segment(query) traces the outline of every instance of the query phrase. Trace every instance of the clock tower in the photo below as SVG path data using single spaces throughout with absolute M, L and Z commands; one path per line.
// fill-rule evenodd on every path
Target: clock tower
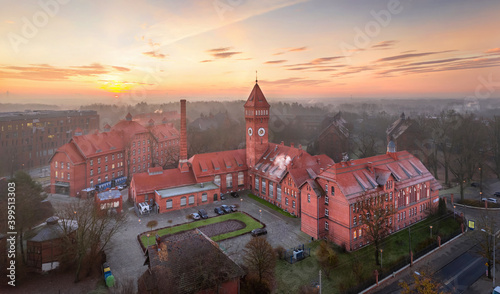
M 269 111 L 270 107 L 256 80 L 256 83 L 245 104 L 244 103 L 246 127 L 246 162 L 248 167 L 253 167 L 256 163 L 264 154 L 268 147 L 268 135 Z

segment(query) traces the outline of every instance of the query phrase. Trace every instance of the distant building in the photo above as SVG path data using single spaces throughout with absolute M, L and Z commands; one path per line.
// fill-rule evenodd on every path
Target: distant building
M 173 294 L 215 294 L 220 293 L 235 294 L 239 293 L 241 279 L 245 273 L 242 268 L 221 251 L 218 245 L 197 229 L 176 235 L 176 239 L 157 238 L 157 244 L 147 247 L 145 264 L 149 268 L 138 280 L 138 293 L 158 293 L 164 291 Z
M 64 238 L 68 237 L 72 238 L 76 238 L 74 232 L 78 227 L 76 223 L 67 226 L 73 230 L 70 232 L 65 232 L 63 226 L 60 222 L 64 221 L 55 216 L 54 216 L 47 219 L 46 223 L 34 229 L 34 230 L 29 233 L 35 235 L 27 240 L 27 265 L 32 268 L 38 271 L 48 271 L 57 268 L 61 259 L 70 249 L 64 246 Z
M 50 159 L 51 173 L 51 193 L 57 193 L 78 196 L 84 188 L 90 190 L 94 188 L 99 192 L 120 184 L 124 184 L 133 174 L 142 172 L 153 166 L 166 164 L 178 158 L 179 133 L 172 124 L 167 123 L 155 125 L 153 121 L 150 125 L 144 126 L 132 120 L 132 116 L 128 114 L 125 119 L 119 122 L 111 128 L 105 127 L 105 132 L 97 132 L 86 135 L 76 135 L 71 138 L 68 143 L 59 148 Z
M 396 146 L 397 150 L 404 150 L 413 151 L 418 146 L 415 146 L 415 140 L 418 139 L 418 134 L 413 122 L 408 116 L 407 118 L 404 112 L 403 112 L 398 119 L 391 124 L 386 130 L 387 140 L 388 144 L 391 140 Z
M 9 174 L 14 171 L 21 169 L 37 167 L 46 165 L 51 157 L 59 147 L 67 143 L 70 138 L 76 134 L 78 129 L 81 134 L 86 134 L 99 128 L 99 117 L 96 111 L 84 110 L 51 111 L 47 110 L 40 110 L 30 111 L 28 110 L 24 112 L 6 112 L 0 113 L 0 162 L 2 162 L 0 169 L 0 174 Z
M 338 112 L 334 117 L 327 117 L 323 120 L 322 129 L 317 137 L 313 139 L 310 145 L 311 149 L 315 151 L 318 154 L 324 154 L 330 157 L 336 162 L 342 161 L 344 153 L 351 154 L 350 137 L 350 132 L 347 126 L 347 122 L 342 117 L 341 112 Z
M 181 100 L 181 122 L 180 157 L 178 169 L 156 170 L 134 175 L 129 193 L 136 203 L 147 201 L 157 207 L 159 213 L 217 201 L 220 194 L 246 189 L 263 199 L 301 218 L 301 230 L 314 238 L 326 238 L 340 245 L 345 245 L 348 250 L 355 250 L 367 244 L 363 227 L 359 221 L 359 203 L 362 199 L 385 198 L 387 205 L 392 206 L 397 212 L 390 220 L 394 232 L 426 217 L 431 207 L 437 206 L 439 184 L 418 159 L 406 151 L 397 152 L 395 143 L 390 140 L 386 154 L 350 161 L 346 155 L 337 163 L 325 154 L 313 156 L 303 150 L 302 146 L 269 143 L 269 127 L 270 107 L 257 82 L 244 105 L 246 128 L 246 145 L 244 149 L 194 155 L 188 161 L 186 135 L 185 100 Z M 325 143 L 328 136 L 346 139 L 350 135 L 340 114 L 333 118 L 324 132 Z M 387 134 L 396 139 L 405 130 L 406 122 L 400 121 L 390 128 Z M 338 143 L 335 138 L 332 148 Z
M 123 204 L 122 195 L 118 189 L 114 189 L 106 191 L 99 193 L 95 193 L 95 200 L 96 206 L 99 212 L 104 214 L 117 213 L 121 213 Z

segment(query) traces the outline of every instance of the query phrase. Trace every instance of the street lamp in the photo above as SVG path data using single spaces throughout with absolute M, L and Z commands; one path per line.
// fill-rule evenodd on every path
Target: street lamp
M 430 237 L 432 240 L 432 230 L 433 226 L 430 226 Z
M 262 210 L 260 208 L 259 211 L 259 221 L 262 225 L 261 218 L 261 214 Z
M 492 282 L 493 284 L 493 288 L 495 288 L 495 276 L 496 272 L 495 265 L 495 242 L 496 236 L 498 232 L 494 234 L 492 234 L 483 229 L 480 230 L 482 231 L 488 234 L 488 235 L 493 237 L 493 272 L 492 274 L 493 278 Z
M 382 267 L 383 262 L 383 249 L 380 249 L 381 257 L 381 269 L 383 266 Z
M 454 210 L 454 221 L 455 219 L 455 211 L 456 205 L 453 206 Z
M 242 213 L 243 211 L 242 206 L 243 200 L 244 199 L 240 198 L 241 205 L 240 206 Z

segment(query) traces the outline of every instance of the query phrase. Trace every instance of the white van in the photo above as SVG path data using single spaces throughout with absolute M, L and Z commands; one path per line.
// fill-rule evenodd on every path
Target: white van
M 150 209 L 149 205 L 145 202 L 141 202 L 143 203 L 138 203 L 139 210 L 140 214 L 149 213 Z

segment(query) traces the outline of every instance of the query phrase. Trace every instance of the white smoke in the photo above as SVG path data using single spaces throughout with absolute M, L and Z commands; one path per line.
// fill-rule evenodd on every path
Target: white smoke
M 291 158 L 289 156 L 279 155 L 279 157 L 278 155 L 274 161 L 274 165 L 278 165 L 280 169 L 285 169 L 287 165 L 291 162 Z
M 163 113 L 163 110 L 159 109 L 158 109 L 153 112 L 155 113 Z

